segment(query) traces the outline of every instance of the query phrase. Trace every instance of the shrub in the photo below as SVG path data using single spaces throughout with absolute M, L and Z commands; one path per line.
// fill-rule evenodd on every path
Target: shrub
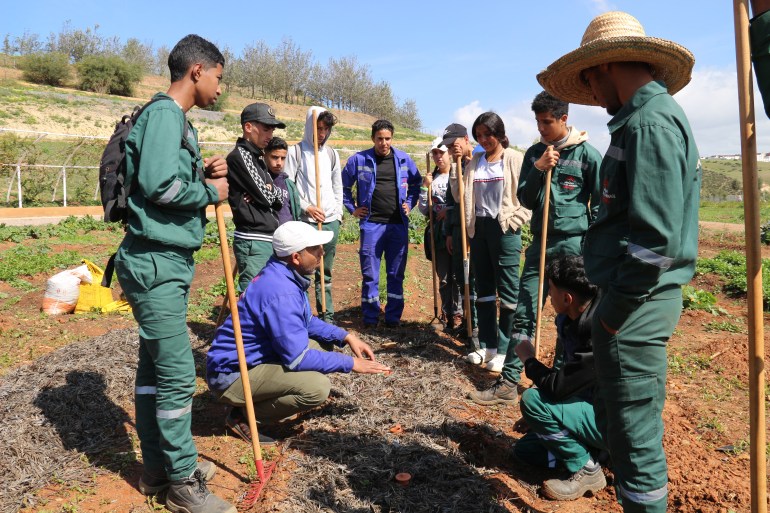
M 760 229 L 761 233 L 761 237 L 760 238 L 762 243 L 766 244 L 770 244 L 770 221 L 768 221 L 761 225 Z
M 79 88 L 82 90 L 126 96 L 131 96 L 133 92 L 133 86 L 140 80 L 142 75 L 140 67 L 135 64 L 129 64 L 121 58 L 113 55 L 109 56 L 98 55 L 86 57 L 77 64 L 77 69 L 80 76 L 80 83 Z
M 62 53 L 55 52 L 26 55 L 20 59 L 19 66 L 23 72 L 23 78 L 28 81 L 40 84 L 44 84 L 54 86 L 59 86 L 70 77 L 70 69 L 68 56 Z
M 203 108 L 205 110 L 219 112 L 224 111 L 229 96 L 229 92 L 223 92 L 218 98 L 216 102 Z

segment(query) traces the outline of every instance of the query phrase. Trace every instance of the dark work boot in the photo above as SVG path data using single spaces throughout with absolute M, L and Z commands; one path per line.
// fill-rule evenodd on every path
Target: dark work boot
M 236 507 L 208 491 L 203 474 L 197 468 L 192 475 L 183 479 L 171 482 L 166 499 L 166 508 L 173 513 L 237 513 Z
M 468 396 L 472 401 L 478 404 L 488 406 L 499 404 L 515 404 L 518 400 L 517 385 L 506 380 L 501 377 L 488 389 L 481 391 L 474 391 L 469 393 Z
M 587 494 L 591 495 L 603 489 L 607 484 L 606 479 L 600 465 L 591 461 L 578 471 L 562 479 L 553 479 L 547 480 L 543 483 L 542 490 L 543 495 L 549 499 L 565 501 L 577 499 Z
M 138 483 L 138 488 L 141 493 L 145 495 L 151 495 L 156 494 L 168 487 L 170 483 L 165 473 L 164 469 L 161 475 L 145 468 Z M 203 460 L 198 463 L 198 468 L 201 472 L 206 482 L 210 481 L 216 472 L 217 468 L 211 461 Z

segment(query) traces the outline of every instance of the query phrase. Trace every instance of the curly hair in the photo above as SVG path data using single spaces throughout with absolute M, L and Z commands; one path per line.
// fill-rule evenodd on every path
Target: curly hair
M 544 91 L 543 91 L 534 98 L 531 107 L 532 111 L 537 114 L 547 113 L 551 113 L 553 117 L 558 119 L 565 115 L 568 115 L 569 107 L 569 103 L 563 101 L 556 98 Z
M 598 291 L 598 287 L 590 282 L 586 276 L 583 257 L 579 255 L 569 255 L 555 258 L 548 263 L 546 270 L 546 277 L 557 287 L 568 291 L 580 297 L 583 303 L 589 301 L 595 297 Z

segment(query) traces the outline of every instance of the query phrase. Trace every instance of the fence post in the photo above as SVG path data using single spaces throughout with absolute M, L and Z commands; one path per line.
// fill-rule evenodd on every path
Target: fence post
M 67 184 L 66 167 L 64 166 L 62 167 L 63 199 L 63 206 L 67 208 Z
M 18 208 L 22 208 L 23 204 L 22 198 L 21 175 L 21 168 L 20 164 L 17 164 L 16 168 L 17 176 L 17 184 L 18 204 Z

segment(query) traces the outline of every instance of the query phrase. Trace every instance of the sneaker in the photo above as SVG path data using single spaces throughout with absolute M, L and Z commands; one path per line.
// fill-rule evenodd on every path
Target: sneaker
M 542 490 L 543 495 L 550 499 L 564 501 L 577 499 L 585 495 L 592 495 L 606 487 L 607 483 L 603 472 L 600 465 L 594 462 L 591 462 L 573 474 L 567 476 L 563 479 L 553 479 L 547 480 L 543 483 Z
M 145 468 L 137 486 L 139 490 L 143 495 L 153 495 L 158 493 L 167 488 L 171 484 L 164 471 L 162 475 L 156 474 Z M 203 460 L 198 463 L 197 469 L 200 470 L 203 477 L 206 482 L 210 481 L 216 473 L 217 468 L 211 461 Z
M 499 404 L 515 404 L 518 400 L 517 385 L 506 380 L 501 377 L 488 389 L 481 391 L 473 391 L 468 394 L 468 398 L 477 404 L 488 406 Z
M 197 468 L 191 476 L 170 483 L 165 506 L 171 513 L 237 513 L 237 509 L 231 504 L 211 493 L 208 489 L 202 473 Z
M 246 420 L 241 413 L 241 408 L 232 408 L 225 421 L 226 426 L 241 438 L 248 443 L 251 444 L 250 428 Z M 259 436 L 259 441 L 260 445 L 272 445 L 276 444 L 276 440 L 262 432 L 258 428 Z
M 495 373 L 499 373 L 502 372 L 505 361 L 506 355 L 497 353 L 492 359 L 485 363 L 483 367 L 488 371 Z
M 465 356 L 465 360 L 469 363 L 475 365 L 481 365 L 491 360 L 494 355 L 488 355 L 485 348 L 479 348 Z

